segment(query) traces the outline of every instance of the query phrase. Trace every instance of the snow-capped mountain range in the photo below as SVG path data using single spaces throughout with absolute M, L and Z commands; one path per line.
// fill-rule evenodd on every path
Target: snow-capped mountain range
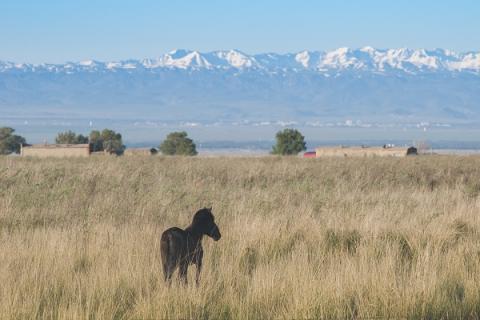
M 101 62 L 93 60 L 60 64 L 22 64 L 11 62 L 0 62 L 0 123 L 3 116 L 45 116 L 141 118 L 181 121 L 241 120 L 264 121 L 328 121 L 333 119 L 359 121 L 403 122 L 430 121 L 469 123 L 480 123 L 480 52 L 455 53 L 449 50 L 378 49 L 364 47 L 359 49 L 340 48 L 332 51 L 306 51 L 286 54 L 270 53 L 250 55 L 237 50 L 217 51 L 205 53 L 186 50 L 175 50 L 153 59 Z
M 37 72 L 42 71 L 71 73 L 77 71 L 88 71 L 95 72 L 99 71 L 136 70 L 140 69 L 153 71 L 164 68 L 199 70 L 226 70 L 230 69 L 243 70 L 259 70 L 269 72 L 290 71 L 299 72 L 307 70 L 322 73 L 348 71 L 365 71 L 381 73 L 387 73 L 397 71 L 414 74 L 421 72 L 465 72 L 480 73 L 480 52 L 457 53 L 449 50 L 441 49 L 430 50 L 420 49 L 415 50 L 403 48 L 397 49 L 377 49 L 370 47 L 364 47 L 359 49 L 341 48 L 330 51 L 304 51 L 297 53 L 289 53 L 283 54 L 269 53 L 249 55 L 238 50 L 218 51 L 203 53 L 197 51 L 181 50 L 174 50 L 155 59 L 131 60 L 112 62 L 102 62 L 91 60 L 76 63 L 54 64 L 22 64 L 10 62 L 0 62 L 0 72 L 18 71 L 29 72 Z

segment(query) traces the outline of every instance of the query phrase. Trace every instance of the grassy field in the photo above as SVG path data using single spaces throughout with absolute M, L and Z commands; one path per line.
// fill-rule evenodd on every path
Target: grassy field
M 480 157 L 425 156 L 400 159 L 388 158 L 354 159 L 244 158 L 150 158 L 30 159 L 0 157 L 0 319 L 41 318 L 83 319 L 178 318 L 206 319 L 225 318 L 248 319 L 269 318 L 480 318 Z M 159 255 L 160 233 L 169 226 L 187 227 L 194 212 L 203 206 L 212 206 L 223 237 L 219 242 L 204 238 L 204 267 L 200 287 L 194 285 L 194 267 L 189 270 L 190 284 L 186 287 L 175 281 L 170 289 L 164 284 Z

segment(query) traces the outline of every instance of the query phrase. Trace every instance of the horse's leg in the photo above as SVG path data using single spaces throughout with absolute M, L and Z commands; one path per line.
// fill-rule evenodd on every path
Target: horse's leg
M 199 286 L 200 276 L 200 274 L 202 266 L 202 262 L 200 259 L 198 262 L 197 260 L 196 267 L 196 285 Z
M 197 249 L 196 256 L 195 256 L 196 272 L 196 285 L 199 286 L 200 276 L 201 271 L 202 267 L 203 254 L 203 250 L 201 246 L 201 244 Z
M 187 276 L 188 266 L 188 262 L 184 262 L 180 264 L 179 269 L 179 275 L 182 280 L 183 280 L 185 285 L 187 285 Z

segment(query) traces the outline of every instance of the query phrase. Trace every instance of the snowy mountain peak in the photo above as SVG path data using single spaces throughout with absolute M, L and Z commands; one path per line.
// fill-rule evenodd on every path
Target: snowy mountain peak
M 256 62 L 254 58 L 250 57 L 243 53 L 237 50 L 232 49 L 227 52 L 220 53 L 219 57 L 223 57 L 228 63 L 230 65 L 236 68 L 249 68 L 253 66 Z
M 327 68 L 328 69 L 337 69 L 341 70 L 346 69 L 361 69 L 364 67 L 364 63 L 358 59 L 354 51 L 347 47 L 343 47 L 326 53 L 325 58 L 318 64 L 319 68 L 323 69 Z
M 181 49 L 177 49 L 163 56 L 159 59 L 159 63 L 151 65 L 157 67 L 174 67 L 184 69 L 191 68 L 208 68 L 212 65 L 197 51 L 190 51 Z
M 82 66 L 91 67 L 96 65 L 96 62 L 93 60 L 84 60 L 86 61 L 82 61 L 78 63 L 78 64 Z
M 375 52 L 376 51 L 375 48 L 374 48 L 370 46 L 365 46 L 361 48 L 360 51 L 369 53 L 371 54 Z
M 421 50 L 415 50 L 411 56 L 407 61 L 411 63 L 419 68 L 424 68 L 424 67 L 433 69 L 437 69 L 439 67 L 438 64 L 437 57 L 428 55 L 424 49 L 419 49 Z
M 337 49 L 332 51 L 331 53 L 335 54 L 336 55 L 344 55 L 348 54 L 351 50 L 350 48 L 346 47 L 341 47 Z
M 299 63 L 305 68 L 309 68 L 310 57 L 310 53 L 307 51 L 302 51 L 295 56 L 295 60 Z
M 191 53 L 191 51 L 183 49 L 174 49 L 167 54 L 173 58 L 171 59 L 179 59 L 184 57 L 190 53 Z

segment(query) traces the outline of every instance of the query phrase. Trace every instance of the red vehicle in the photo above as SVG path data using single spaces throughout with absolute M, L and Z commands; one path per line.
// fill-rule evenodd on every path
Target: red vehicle
M 314 151 L 308 151 L 310 152 L 305 152 L 303 155 L 304 158 L 316 158 L 316 152 Z

